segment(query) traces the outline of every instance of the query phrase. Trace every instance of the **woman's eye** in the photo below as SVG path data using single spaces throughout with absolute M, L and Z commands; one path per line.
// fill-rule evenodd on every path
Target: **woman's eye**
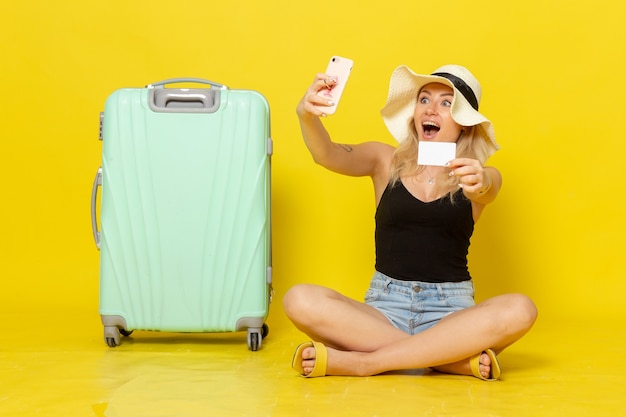
M 445 107 L 450 107 L 452 103 L 450 102 L 452 101 L 446 100 L 442 102 L 442 105 Z
M 420 97 L 422 98 L 419 98 L 419 102 L 422 104 L 427 104 L 428 102 L 428 98 L 424 97 Z

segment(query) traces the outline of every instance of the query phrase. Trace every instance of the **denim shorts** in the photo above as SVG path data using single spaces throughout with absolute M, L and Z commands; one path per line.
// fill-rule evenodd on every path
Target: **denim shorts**
M 470 307 L 475 305 L 473 281 L 435 283 L 397 280 L 389 277 L 377 271 L 373 276 L 370 286 L 365 296 L 365 303 L 375 308 L 387 317 L 394 326 L 410 335 L 419 333 L 431 327 L 448 314 Z

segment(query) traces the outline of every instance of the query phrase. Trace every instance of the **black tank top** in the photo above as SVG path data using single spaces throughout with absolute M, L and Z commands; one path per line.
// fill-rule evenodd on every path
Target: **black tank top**
M 376 212 L 376 270 L 388 276 L 400 280 L 434 282 L 459 282 L 471 279 L 467 266 L 467 257 L 470 241 L 474 226 L 471 203 L 461 191 L 455 193 L 452 202 L 448 194 L 437 200 L 426 203 L 415 198 L 400 181 L 394 186 L 389 185 L 383 193 Z

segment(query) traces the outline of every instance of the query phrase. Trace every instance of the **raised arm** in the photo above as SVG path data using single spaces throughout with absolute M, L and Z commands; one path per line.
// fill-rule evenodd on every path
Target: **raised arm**
M 328 98 L 322 97 L 317 93 L 323 89 L 332 87 L 336 82 L 327 75 L 320 73 L 315 78 L 296 108 L 304 141 L 316 163 L 332 171 L 346 175 L 355 176 L 371 176 L 376 181 L 377 176 L 382 180 L 386 180 L 389 163 L 393 154 L 393 147 L 379 142 L 367 142 L 353 145 L 341 144 L 332 141 L 328 132 L 319 118 L 325 115 L 322 108 L 332 105 Z

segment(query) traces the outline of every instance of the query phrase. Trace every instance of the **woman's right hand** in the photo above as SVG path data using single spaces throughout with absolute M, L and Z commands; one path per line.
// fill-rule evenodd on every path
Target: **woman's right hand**
M 337 82 L 336 78 L 323 73 L 318 73 L 313 82 L 304 95 L 298 104 L 296 111 L 299 117 L 304 117 L 308 114 L 317 117 L 322 117 L 326 116 L 322 108 L 333 105 L 332 96 L 329 95 L 319 94 L 319 92 L 325 90 L 330 91 Z

